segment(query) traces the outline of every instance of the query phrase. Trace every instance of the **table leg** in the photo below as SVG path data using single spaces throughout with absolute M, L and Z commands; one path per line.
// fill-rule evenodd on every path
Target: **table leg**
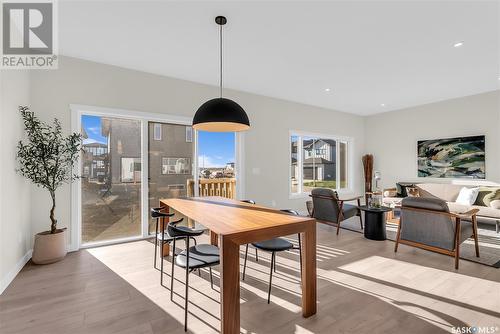
M 303 261 L 302 274 L 302 309 L 303 317 L 309 317 L 317 313 L 317 286 L 316 263 L 316 223 L 311 223 L 307 226 L 307 230 L 303 233 L 302 242 L 302 257 Z
M 211 231 L 210 232 L 210 243 L 211 245 L 218 246 L 218 236 L 215 232 Z
M 221 258 L 220 263 L 220 267 L 221 315 L 221 334 L 232 334 L 240 332 L 240 294 L 239 271 L 239 245 L 235 243 L 225 236 L 221 236 L 220 244 L 220 252 Z

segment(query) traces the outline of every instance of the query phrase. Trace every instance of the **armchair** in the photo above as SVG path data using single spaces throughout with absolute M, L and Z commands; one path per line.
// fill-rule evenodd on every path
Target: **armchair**
M 336 234 L 339 235 L 340 224 L 342 221 L 355 216 L 359 216 L 360 220 L 361 229 L 363 229 L 363 225 L 361 212 L 358 207 L 360 204 L 360 199 L 364 196 L 360 196 L 344 199 L 339 199 L 337 192 L 327 188 L 316 188 L 311 191 L 311 195 L 313 203 L 312 213 L 311 216 L 321 222 L 330 223 L 334 223 L 337 227 Z M 357 201 L 357 206 L 344 203 L 350 201 Z
M 479 257 L 479 249 L 477 233 L 477 224 L 476 215 L 479 209 L 473 209 L 461 214 L 450 212 L 447 204 L 444 200 L 436 198 L 408 197 L 402 200 L 401 215 L 395 246 L 395 253 L 397 251 L 399 243 L 428 250 L 455 257 L 455 269 L 459 268 L 460 244 L 470 237 L 474 237 L 476 256 Z M 464 221 L 465 218 L 472 221 Z

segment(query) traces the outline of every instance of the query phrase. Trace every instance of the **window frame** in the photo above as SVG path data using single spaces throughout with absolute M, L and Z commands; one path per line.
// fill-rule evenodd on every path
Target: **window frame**
M 162 123 L 154 122 L 153 125 L 153 132 L 152 139 L 155 141 L 162 141 Z
M 353 163 L 354 139 L 351 137 L 335 135 L 298 130 L 289 130 L 288 137 L 288 157 L 287 155 L 288 163 L 288 189 L 289 199 L 305 198 L 309 197 L 310 193 L 311 192 L 303 191 L 303 137 L 311 137 L 319 139 L 328 139 L 335 140 L 339 147 L 339 142 L 343 142 L 347 144 L 347 176 L 348 188 L 334 189 L 341 194 L 353 193 Z M 291 166 L 292 152 L 292 137 L 298 137 L 297 146 L 297 157 L 298 179 L 297 192 L 292 192 L 291 178 L 292 178 Z M 337 178 L 340 177 L 340 164 L 336 164 L 336 174 Z M 336 149 L 336 161 L 339 161 L 340 150 Z M 340 184 L 340 180 L 337 179 L 337 184 Z
M 178 157 L 162 156 L 161 159 L 161 175 L 165 176 L 166 175 L 188 175 L 192 174 L 192 170 L 191 169 L 192 165 L 191 162 L 191 158 L 187 157 Z M 168 163 L 170 159 L 175 159 L 176 161 L 180 159 L 185 159 L 187 160 L 187 164 L 189 169 L 187 173 L 179 173 L 173 172 L 175 173 L 170 173 L 169 170 L 170 167 L 174 167 L 174 169 L 176 165 Z M 164 169 L 162 168 L 167 165 L 166 173 L 164 173 Z M 166 158 L 167 164 L 163 163 Z

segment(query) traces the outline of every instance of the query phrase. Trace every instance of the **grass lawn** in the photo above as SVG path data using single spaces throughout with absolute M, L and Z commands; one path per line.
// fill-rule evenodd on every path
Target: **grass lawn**
M 336 182 L 335 180 L 327 181 L 319 181 L 306 180 L 303 184 L 304 187 L 310 187 L 317 188 L 315 187 L 323 188 L 327 188 L 336 189 Z M 341 181 L 341 184 L 340 182 L 341 187 L 339 188 L 346 188 L 346 181 Z
M 309 187 L 313 187 L 332 188 L 336 188 L 336 181 L 332 180 L 334 181 L 304 181 L 303 185 Z

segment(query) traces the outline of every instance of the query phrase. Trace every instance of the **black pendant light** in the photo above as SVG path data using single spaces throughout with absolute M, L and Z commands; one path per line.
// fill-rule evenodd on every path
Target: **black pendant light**
M 227 23 L 227 19 L 223 16 L 216 16 L 215 21 L 220 27 L 220 97 L 209 100 L 200 106 L 193 119 L 193 128 L 197 130 L 215 132 L 232 132 L 248 130 L 250 126 L 250 123 L 247 115 L 244 110 L 239 104 L 232 100 L 222 97 L 223 85 L 223 79 L 222 74 L 223 70 L 222 43 L 222 27 Z

